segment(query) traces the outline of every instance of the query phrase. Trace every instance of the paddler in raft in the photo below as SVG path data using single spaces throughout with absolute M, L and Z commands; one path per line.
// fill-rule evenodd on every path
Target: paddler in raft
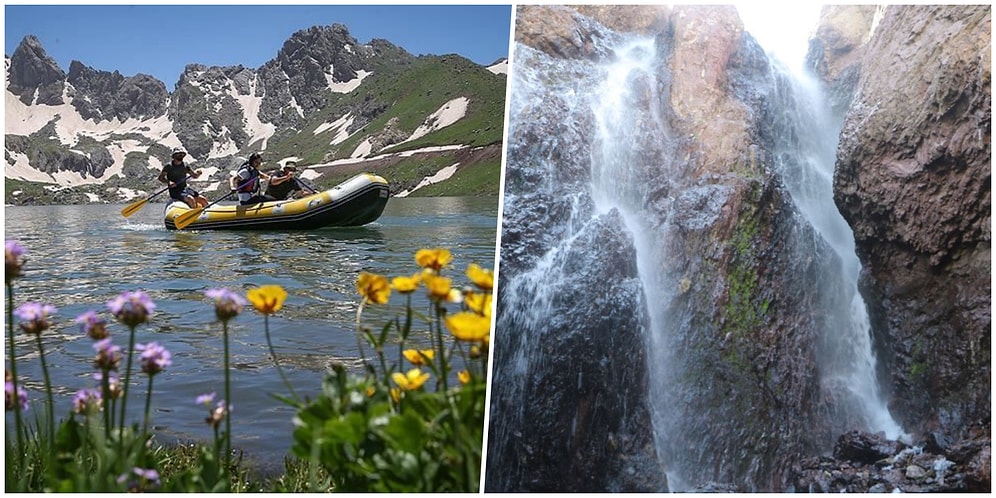
M 182 146 L 172 148 L 171 161 L 163 167 L 157 179 L 168 186 L 169 195 L 172 199 L 186 203 L 191 208 L 204 207 L 208 204 L 208 200 L 195 190 L 187 186 L 187 178 L 198 178 L 202 173 L 201 169 L 194 170 L 182 160 L 187 155 Z

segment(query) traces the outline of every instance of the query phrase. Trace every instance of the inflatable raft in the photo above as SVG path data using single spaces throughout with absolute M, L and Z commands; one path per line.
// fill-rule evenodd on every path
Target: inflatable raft
M 380 217 L 389 199 L 389 186 L 385 178 L 364 172 L 330 189 L 298 199 L 266 202 L 252 205 L 214 205 L 207 208 L 192 222 L 183 229 L 187 230 L 307 230 L 333 226 L 360 226 L 374 221 Z M 175 219 L 192 209 L 183 202 L 174 202 L 166 206 L 164 217 L 166 229 L 176 230 Z

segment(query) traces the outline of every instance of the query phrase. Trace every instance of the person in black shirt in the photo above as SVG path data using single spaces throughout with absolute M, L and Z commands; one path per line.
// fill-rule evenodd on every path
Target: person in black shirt
M 204 207 L 208 204 L 208 200 L 193 189 L 187 186 L 187 179 L 200 177 L 201 169 L 195 170 L 191 169 L 183 160 L 186 155 L 185 150 L 181 147 L 176 147 L 172 149 L 171 162 L 164 166 L 158 177 L 158 181 L 168 185 L 169 194 L 172 199 L 184 202 L 190 207 Z
M 267 195 L 277 200 L 285 200 L 291 198 L 299 198 L 303 195 L 303 191 L 295 177 L 296 173 L 296 167 L 293 163 L 289 163 L 282 168 L 282 170 L 271 175 L 266 192 Z

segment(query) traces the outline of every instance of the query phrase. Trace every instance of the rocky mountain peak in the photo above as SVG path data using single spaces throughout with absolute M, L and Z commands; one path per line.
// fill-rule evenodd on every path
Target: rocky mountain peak
M 17 96 L 26 104 L 35 104 L 58 105 L 64 103 L 62 97 L 64 86 L 65 74 L 59 67 L 55 60 L 48 55 L 37 38 L 32 35 L 28 35 L 21 42 L 10 59 L 10 65 L 8 75 L 8 89 Z
M 74 59 L 70 65 L 70 70 L 65 81 L 73 86 L 72 103 L 84 119 L 92 119 L 96 121 L 116 119 L 124 121 L 130 118 L 144 119 L 159 116 L 165 113 L 168 97 L 168 93 L 164 84 L 150 75 L 140 74 L 130 77 L 123 76 L 118 71 L 110 72 L 93 69 Z

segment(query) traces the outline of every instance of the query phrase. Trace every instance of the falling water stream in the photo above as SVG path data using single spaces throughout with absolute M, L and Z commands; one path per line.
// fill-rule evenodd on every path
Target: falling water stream
M 537 199 L 556 199 L 557 218 L 546 221 L 542 244 L 515 244 L 512 256 L 503 244 L 502 260 L 513 259 L 524 267 L 502 284 L 495 343 L 510 360 L 504 369 L 495 371 L 492 408 L 489 453 L 511 459 L 504 462 L 489 461 L 488 487 L 495 491 L 506 491 L 502 475 L 521 475 L 520 462 L 507 449 L 529 443 L 521 440 L 530 421 L 523 413 L 523 395 L 536 365 L 544 360 L 541 351 L 545 325 L 559 319 L 552 303 L 553 290 L 598 296 L 599 289 L 571 288 L 567 247 L 575 246 L 589 223 L 617 210 L 634 242 L 649 324 L 645 334 L 649 380 L 647 399 L 652 414 L 655 446 L 672 491 L 692 490 L 702 477 L 673 464 L 683 459 L 717 467 L 711 460 L 737 461 L 722 449 L 704 447 L 713 443 L 682 440 L 690 425 L 682 397 L 696 394 L 680 385 L 688 372 L 677 372 L 682 358 L 675 358 L 677 338 L 696 333 L 667 315 L 670 304 L 679 291 L 666 250 L 672 216 L 689 208 L 674 200 L 681 197 L 687 163 L 676 160 L 679 141 L 669 124 L 670 76 L 660 37 L 601 36 L 595 42 L 600 62 L 555 58 L 517 44 L 511 86 L 509 128 L 511 187 L 506 183 L 505 217 L 526 226 L 536 222 L 522 213 L 533 213 Z M 774 138 L 768 167 L 781 180 L 798 212 L 793 218 L 812 227 L 813 247 L 831 247 L 834 254 L 810 284 L 823 297 L 819 330 L 811 331 L 818 340 L 816 361 L 823 397 L 833 400 L 835 411 L 822 416 L 847 418 L 829 426 L 880 431 L 897 438 L 903 432 L 889 414 L 877 383 L 868 316 L 856 285 L 861 266 L 854 252 L 853 234 L 833 203 L 832 174 L 841 119 L 830 115 L 818 85 L 780 70 L 772 63 L 763 92 L 772 122 L 764 124 Z M 590 156 L 590 182 L 578 186 L 557 179 L 573 177 L 564 171 L 584 162 L 571 159 L 579 151 Z M 711 194 L 726 188 L 720 185 L 698 185 L 696 195 L 707 202 L 723 202 Z M 555 106 L 553 122 L 534 127 L 536 108 Z M 733 408 L 716 407 L 717 411 L 695 414 L 699 419 L 735 415 Z M 813 252 L 777 254 L 777 258 L 814 258 Z M 493 464 L 508 464 L 504 472 L 490 472 Z M 750 422 L 733 419 L 719 423 L 742 425 Z M 532 246 L 544 249 L 523 259 Z M 761 467 L 752 467 L 735 472 L 761 472 Z M 715 468 L 702 470 L 704 474 L 718 475 Z

